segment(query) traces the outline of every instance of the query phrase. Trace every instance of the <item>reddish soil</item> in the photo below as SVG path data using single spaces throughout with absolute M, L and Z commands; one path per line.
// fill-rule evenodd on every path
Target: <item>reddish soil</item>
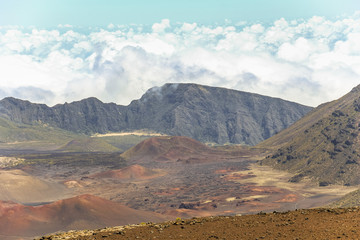
M 229 174 L 224 177 L 224 179 L 229 180 L 227 181 L 239 180 L 251 178 L 256 177 L 255 175 L 249 174 L 244 174 L 232 173 L 234 174 Z
M 155 178 L 165 174 L 164 172 L 158 170 L 154 170 L 146 168 L 140 165 L 136 164 L 137 165 L 133 165 L 120 169 L 116 170 L 112 170 L 99 173 L 92 175 L 89 177 L 98 178 L 105 178 L 124 179 L 132 179 L 139 180 Z
M 10 202 L 0 202 L 0 239 L 8 239 L 13 236 L 29 237 L 57 231 L 60 229 L 65 230 L 91 228 L 96 228 L 110 226 L 123 225 L 133 223 L 137 223 L 145 221 L 161 221 L 168 219 L 161 215 L 151 212 L 136 210 L 114 202 L 90 195 L 84 195 L 59 201 L 53 203 L 37 206 L 26 206 Z
M 91 236 L 74 237 L 74 233 L 60 237 L 57 239 L 65 239 L 66 236 L 70 239 L 78 240 L 93 239 L 95 240 L 102 239 L 116 240 L 125 239 L 196 239 L 200 240 L 221 239 L 300 239 L 359 239 L 360 229 L 360 212 L 359 208 L 351 208 L 349 209 L 321 209 L 299 210 L 281 213 L 260 213 L 256 215 L 237 216 L 227 217 L 216 217 L 196 218 L 188 220 L 179 220 L 157 224 L 149 224 L 135 227 L 131 229 L 125 229 L 113 231 L 110 229 L 106 229 L 92 233 Z M 45 238 L 42 239 L 52 239 L 52 237 Z
M 147 162 L 151 161 L 168 162 L 198 163 L 216 161 L 222 161 L 237 158 L 244 155 L 244 150 L 231 150 L 211 148 L 191 138 L 179 136 L 166 136 L 164 137 L 156 137 L 145 140 L 122 154 L 122 157 L 133 162 Z
M 66 155 L 64 159 L 69 163 L 64 165 L 61 160 L 53 164 L 34 164 L 25 169 L 30 174 L 46 181 L 64 184 L 72 196 L 82 195 L 79 197 L 42 205 L 44 201 L 39 200 L 36 207 L 7 203 L 0 209 L 0 239 L 10 239 L 3 237 L 16 234 L 22 236 L 43 235 L 50 232 L 63 231 L 71 229 L 92 229 L 104 226 L 110 226 L 153 221 L 164 221 L 165 215 L 167 219 L 215 216 L 234 216 L 238 214 L 253 214 L 262 211 L 267 212 L 292 210 L 296 208 L 306 208 L 322 206 L 338 196 L 333 196 L 333 190 L 329 193 L 323 191 L 318 194 L 313 192 L 307 197 L 301 192 L 301 188 L 284 188 L 289 184 L 287 176 L 279 178 L 274 178 L 278 173 L 266 174 L 261 170 L 251 167 L 255 161 L 263 156 L 263 151 L 259 150 L 233 146 L 210 148 L 194 140 L 184 137 L 160 137 L 146 140 L 123 154 L 107 155 Z M 123 158 L 127 160 L 128 167 L 118 163 Z M 84 162 L 83 157 L 91 159 L 91 164 L 81 164 Z M 32 185 L 28 183 L 27 188 L 32 189 Z

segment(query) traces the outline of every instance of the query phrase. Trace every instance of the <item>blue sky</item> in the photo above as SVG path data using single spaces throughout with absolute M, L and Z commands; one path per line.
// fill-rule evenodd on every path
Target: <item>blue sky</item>
M 0 0 L 0 98 L 10 96 L 50 105 L 78 100 L 89 97 L 96 97 L 105 102 L 113 102 L 125 105 L 138 98 L 149 88 L 167 83 L 195 83 L 258 93 L 314 106 L 340 97 L 360 83 L 360 0 L 304 0 L 300 1 L 280 0 L 209 0 L 205 1 L 185 0 L 181 1 L 147 0 L 118 1 L 108 0 Z
M 344 15 L 349 15 L 360 9 L 360 1 L 356 0 L 304 0 L 300 1 L 284 0 L 186 0 L 179 1 L 159 0 L 55 0 L 0 0 L 0 25 L 20 25 L 25 26 L 32 25 L 40 27 L 53 27 L 59 24 L 66 24 L 86 26 L 103 26 L 110 23 L 117 24 L 128 24 L 132 23 L 141 24 L 151 24 L 165 18 L 171 19 L 174 22 L 195 22 L 205 24 L 221 23 L 226 19 L 230 20 L 235 23 L 244 21 L 255 22 L 266 22 L 273 21 L 282 17 L 288 20 L 303 18 L 308 18 L 315 15 L 330 18 L 335 18 Z

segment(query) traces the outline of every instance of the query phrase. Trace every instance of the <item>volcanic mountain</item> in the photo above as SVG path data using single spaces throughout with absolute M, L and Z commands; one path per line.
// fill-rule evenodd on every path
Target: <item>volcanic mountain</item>
M 267 97 L 250 93 L 221 88 L 211 87 L 193 84 L 166 84 L 161 87 L 156 87 L 149 90 L 138 100 L 133 102 L 129 105 L 126 117 L 129 128 L 146 128 L 176 136 L 187 136 L 202 142 L 231 143 L 240 143 L 253 145 L 271 136 L 289 126 L 307 113 L 312 108 L 275 98 Z
M 13 122 L 36 126 L 43 125 L 55 127 L 78 133 L 91 134 L 146 129 L 170 135 L 187 136 L 203 142 L 228 143 L 237 143 L 253 145 L 270 137 L 276 133 L 286 128 L 305 115 L 312 108 L 283 100 L 250 93 L 215 87 L 211 87 L 193 84 L 166 84 L 162 86 L 149 89 L 139 100 L 133 100 L 129 106 L 122 106 L 111 103 L 103 103 L 94 97 L 75 102 L 56 105 L 52 107 L 41 104 L 36 104 L 13 98 L 6 98 L 0 101 L 0 116 Z
M 90 195 L 83 195 L 67 199 L 44 205 L 36 206 L 26 206 L 10 202 L 6 202 L 0 201 L 0 231 L 2 234 L 1 239 L 8 239 L 13 236 L 20 237 L 30 237 L 46 233 L 75 229 L 96 228 L 137 223 L 148 221 L 161 221 L 167 219 L 163 216 L 155 213 L 131 209 L 123 205 L 114 202 Z
M 240 156 L 240 150 L 236 151 L 234 150 L 228 151 L 209 147 L 191 138 L 179 136 L 164 136 L 162 137 L 154 137 L 145 140 L 123 153 L 120 156 L 129 162 L 148 162 L 152 161 L 165 162 L 173 162 L 196 163 L 215 161 L 220 161 L 225 159 L 229 159 Z
M 275 148 L 281 147 L 276 152 L 262 161 L 262 164 L 270 165 L 278 169 L 286 170 L 295 174 L 291 181 L 298 181 L 305 177 L 311 177 L 317 180 L 321 186 L 332 184 L 355 185 L 360 183 L 360 179 L 359 175 L 360 169 L 360 105 L 360 85 L 338 100 L 321 105 L 290 127 L 262 143 L 258 146 L 265 146 Z

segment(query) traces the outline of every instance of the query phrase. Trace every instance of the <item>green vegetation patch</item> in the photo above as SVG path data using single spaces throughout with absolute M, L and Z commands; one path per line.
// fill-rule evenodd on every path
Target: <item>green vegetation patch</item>
M 37 124 L 31 125 L 15 123 L 0 117 L 0 142 L 3 144 L 7 144 L 7 148 L 18 148 L 30 146 L 36 143 L 46 145 L 57 145 L 61 146 L 72 139 L 80 137 L 79 135 L 60 129 L 51 127 L 44 124 Z

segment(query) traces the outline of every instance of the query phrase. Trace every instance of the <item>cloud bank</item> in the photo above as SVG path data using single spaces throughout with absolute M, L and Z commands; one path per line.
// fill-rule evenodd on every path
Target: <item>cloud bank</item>
M 360 83 L 360 14 L 336 20 L 330 20 L 320 17 L 289 22 L 284 19 L 280 19 L 269 25 L 259 24 L 227 24 L 212 26 L 200 25 L 196 23 L 172 23 L 168 18 L 151 26 L 135 25 L 122 26 L 111 24 L 105 29 L 84 29 L 66 25 L 59 25 L 57 29 L 50 30 L 30 29 L 18 27 L 0 27 L 0 97 L 11 96 L 51 105 L 94 96 L 105 102 L 114 102 L 127 105 L 131 100 L 139 98 L 146 90 L 154 86 L 160 86 L 168 82 L 177 83 L 189 82 L 229 88 L 277 97 L 313 106 L 338 98 Z

